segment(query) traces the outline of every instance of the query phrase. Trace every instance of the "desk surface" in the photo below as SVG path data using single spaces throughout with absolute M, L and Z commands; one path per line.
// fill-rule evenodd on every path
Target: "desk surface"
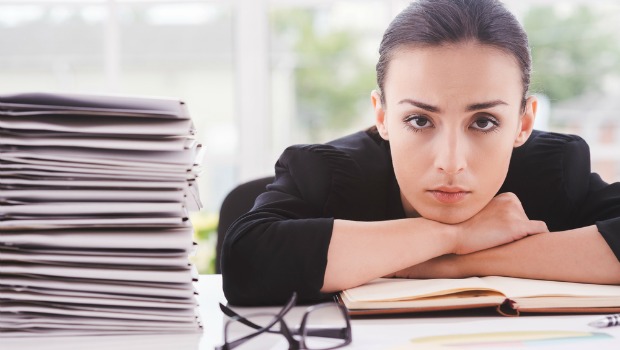
M 582 349 L 590 347 L 598 349 L 620 349 L 620 327 L 597 329 L 587 326 L 588 322 L 601 317 L 594 315 L 527 316 L 515 317 L 504 317 L 489 313 L 460 312 L 462 313 L 413 315 L 383 318 L 352 319 L 353 343 L 344 349 L 354 350 L 369 349 L 409 349 L 412 339 L 416 339 L 417 345 L 411 349 L 426 349 L 429 343 L 421 343 L 423 337 L 462 334 L 509 332 L 529 332 L 539 330 L 561 332 L 572 332 L 567 334 L 581 334 L 585 336 L 576 340 L 551 341 L 534 343 L 515 340 L 497 342 L 492 348 L 526 349 L 537 345 L 535 349 Z M 204 327 L 204 333 L 193 335 L 154 335 L 87 337 L 56 337 L 21 339 L 0 339 L 0 349 L 5 350 L 51 349 L 52 350 L 85 348 L 91 349 L 137 350 L 213 350 L 214 346 L 223 343 L 223 327 L 224 319 L 218 306 L 219 302 L 226 303 L 221 286 L 221 275 L 202 275 L 196 286 L 199 293 L 198 299 Z M 257 338 L 245 348 L 252 349 L 286 349 L 281 342 L 264 344 Z M 295 307 L 287 316 L 286 320 L 289 325 L 298 324 L 306 307 Z M 259 311 L 278 311 L 276 307 L 262 308 L 233 308 L 241 314 Z M 480 337 L 470 338 L 469 342 L 480 341 Z M 588 337 L 592 333 L 600 333 L 600 337 Z M 453 346 L 449 348 L 455 350 L 466 348 Z

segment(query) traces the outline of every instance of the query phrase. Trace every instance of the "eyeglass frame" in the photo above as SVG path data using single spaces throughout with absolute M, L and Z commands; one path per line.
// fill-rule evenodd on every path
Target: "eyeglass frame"
M 289 350 L 309 350 L 306 344 L 306 336 L 341 339 L 345 342 L 336 346 L 320 349 L 323 350 L 328 350 L 340 348 L 349 345 L 352 341 L 352 332 L 349 314 L 344 306 L 334 302 L 328 302 L 310 306 L 306 309 L 299 327 L 291 328 L 285 323 L 284 316 L 296 305 L 297 297 L 296 291 L 294 292 L 289 300 L 278 313 L 257 313 L 241 316 L 231 309 L 221 303 L 219 304 L 222 312 L 231 318 L 226 323 L 224 330 L 224 344 L 220 346 L 216 346 L 214 350 L 231 350 L 257 336 L 264 333 L 281 334 L 286 338 L 289 344 Z M 313 329 L 306 326 L 308 316 L 315 310 L 325 307 L 335 307 L 341 312 L 346 323 L 346 327 L 342 328 L 325 328 Z M 256 330 L 257 331 L 230 342 L 228 340 L 228 327 L 236 321 Z M 273 317 L 273 320 L 263 327 L 252 322 L 247 318 L 261 315 Z M 280 323 L 280 330 L 272 330 L 273 326 Z M 293 335 L 300 335 L 300 340 L 296 339 Z

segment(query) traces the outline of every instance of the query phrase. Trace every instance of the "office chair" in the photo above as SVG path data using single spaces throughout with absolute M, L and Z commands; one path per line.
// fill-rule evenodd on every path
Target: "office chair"
M 253 207 L 255 200 L 259 194 L 265 192 L 267 185 L 273 183 L 274 177 L 271 176 L 250 181 L 242 184 L 233 189 L 225 198 L 222 203 L 220 210 L 217 231 L 216 258 L 216 273 L 221 273 L 220 261 L 222 245 L 226 232 L 231 224 L 239 217 L 247 212 Z

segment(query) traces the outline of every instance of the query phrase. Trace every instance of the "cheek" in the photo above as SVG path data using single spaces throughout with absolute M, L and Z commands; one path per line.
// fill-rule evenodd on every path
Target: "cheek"
M 420 164 L 420 160 L 416 157 L 411 157 L 394 155 L 393 162 L 394 172 L 399 186 L 406 196 L 408 197 L 418 192 L 416 189 L 421 186 L 422 182 L 421 180 L 424 176 L 425 172 Z
M 473 145 L 474 149 L 468 163 L 471 174 L 477 184 L 479 191 L 486 193 L 490 200 L 499 189 L 505 180 L 513 149 L 513 140 L 507 132 L 505 135 L 498 135 Z
M 476 168 L 472 175 L 475 176 L 476 188 L 480 196 L 476 198 L 480 201 L 482 206 L 486 205 L 495 195 L 497 193 L 504 182 L 507 174 L 510 158 L 510 154 L 506 155 L 502 154 L 491 157 L 485 157 L 483 163 Z
M 475 170 L 492 177 L 503 177 L 502 174 L 504 175 L 507 170 L 514 147 L 514 136 L 510 133 L 506 132 L 498 136 L 475 144 L 475 157 L 471 157 L 473 162 L 475 162 Z
M 425 143 L 421 141 L 419 137 L 410 137 L 405 139 L 394 138 L 390 140 L 391 151 L 394 170 L 397 179 L 401 188 L 407 188 L 419 186 L 424 174 L 432 170 L 433 158 L 432 153 L 425 147 Z
M 391 140 L 392 160 L 395 177 L 401 192 L 401 197 L 405 211 L 412 208 L 424 216 L 423 210 L 425 199 L 425 189 L 436 182 L 433 164 L 434 160 L 432 151 L 428 149 L 428 144 L 417 140 L 416 137 L 411 137 L 406 142 L 394 143 Z

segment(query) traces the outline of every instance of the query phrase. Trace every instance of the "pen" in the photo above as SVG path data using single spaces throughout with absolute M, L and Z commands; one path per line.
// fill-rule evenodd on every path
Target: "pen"
M 620 314 L 616 314 L 612 315 L 609 315 L 604 318 L 599 319 L 591 322 L 590 321 L 589 326 L 600 328 L 610 327 L 615 326 L 620 326 Z

